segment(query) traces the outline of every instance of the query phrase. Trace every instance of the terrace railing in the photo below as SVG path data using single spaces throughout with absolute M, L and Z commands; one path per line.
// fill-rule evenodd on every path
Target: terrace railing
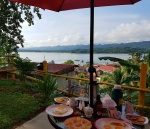
M 15 79 L 15 74 L 13 73 L 15 70 L 15 68 L 13 64 L 14 64 L 14 59 L 15 55 L 0 55 L 0 72 L 2 76 L 6 77 L 7 75 L 7 74 L 11 73 L 11 78 L 14 79 Z

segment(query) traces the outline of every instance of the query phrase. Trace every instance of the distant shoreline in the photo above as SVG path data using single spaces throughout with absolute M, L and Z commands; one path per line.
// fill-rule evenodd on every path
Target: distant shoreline
M 141 49 L 143 48 L 133 48 L 127 49 L 117 48 L 113 48 L 107 49 L 104 48 L 100 49 L 94 50 L 94 53 L 97 54 L 101 54 L 105 53 L 110 54 L 110 53 L 117 54 L 129 54 L 135 52 L 148 53 L 150 50 L 150 48 L 144 49 L 146 48 Z M 51 53 L 55 52 L 56 53 L 67 53 L 82 54 L 86 54 L 90 53 L 90 50 L 88 49 L 89 50 L 85 49 L 76 49 L 78 50 L 73 50 L 59 51 L 61 50 L 55 51 L 57 50 L 53 51 L 48 51 L 34 50 L 18 50 L 18 52 L 36 52 L 43 53 L 41 52 Z
M 129 54 L 135 52 L 148 53 L 150 50 L 150 41 L 142 41 L 140 42 L 124 43 L 116 44 L 118 43 L 114 44 L 94 44 L 94 53 L 118 53 Z M 19 47 L 18 52 L 49 52 L 66 53 L 90 53 L 90 45 L 67 45 L 65 46 L 46 46 L 36 47 L 24 48 L 20 48 Z

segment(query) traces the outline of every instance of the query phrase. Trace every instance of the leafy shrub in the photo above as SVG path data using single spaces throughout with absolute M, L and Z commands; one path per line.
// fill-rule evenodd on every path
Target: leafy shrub
M 19 71 L 19 74 L 21 79 L 25 80 L 26 75 L 30 74 L 31 71 L 33 71 L 36 65 L 34 62 L 30 62 L 32 61 L 27 58 L 24 59 L 19 57 L 16 57 L 14 60 L 14 64 L 15 68 Z
M 38 79 L 37 80 L 37 85 L 39 90 L 43 95 L 44 100 L 51 98 L 51 99 L 55 97 L 56 93 L 55 91 L 57 87 L 58 82 L 57 84 L 57 78 L 55 77 L 50 76 L 52 75 L 45 75 L 42 80 Z

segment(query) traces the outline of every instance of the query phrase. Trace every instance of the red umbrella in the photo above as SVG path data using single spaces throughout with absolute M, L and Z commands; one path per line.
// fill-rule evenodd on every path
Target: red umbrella
M 39 7 L 45 9 L 47 9 L 58 12 L 60 11 L 76 9 L 85 8 L 89 8 L 91 9 L 90 14 L 91 12 L 90 21 L 90 105 L 93 106 L 93 74 L 94 70 L 93 63 L 93 44 L 94 38 L 93 40 L 94 34 L 94 7 L 107 6 L 123 5 L 127 5 L 136 3 L 137 2 L 141 0 L 11 0 L 9 1 L 17 2 L 33 6 Z
M 74 9 L 87 8 L 91 7 L 91 4 L 93 1 L 94 7 L 105 6 L 122 5 L 134 4 L 135 3 L 141 0 L 9 0 L 12 1 L 17 2 L 25 4 L 34 6 L 39 7 L 45 9 L 47 9 L 52 10 L 57 12 L 65 10 L 70 10 Z

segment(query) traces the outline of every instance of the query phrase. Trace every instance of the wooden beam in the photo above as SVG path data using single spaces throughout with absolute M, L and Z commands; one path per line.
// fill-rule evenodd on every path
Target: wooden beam
M 146 89 L 146 85 L 147 71 L 147 64 L 141 64 L 140 77 L 140 89 Z M 139 91 L 139 96 L 138 105 L 143 106 L 144 106 L 145 94 L 145 92 L 143 91 Z

